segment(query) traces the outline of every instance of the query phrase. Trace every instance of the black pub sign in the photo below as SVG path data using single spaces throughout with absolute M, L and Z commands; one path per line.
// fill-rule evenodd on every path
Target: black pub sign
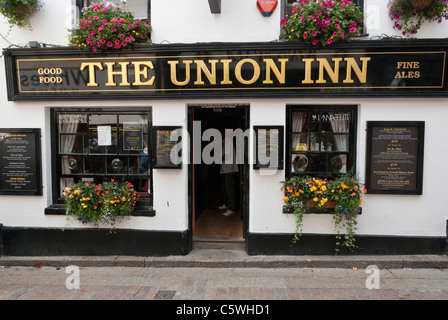
M 448 96 L 446 67 L 448 47 L 448 39 L 426 40 L 359 40 L 318 49 L 305 44 L 284 42 L 256 43 L 153 45 L 113 52 L 95 54 L 69 47 L 32 49 L 4 49 L 8 87 L 8 100 L 57 99 L 171 99 L 222 97 L 343 97 L 357 96 L 378 97 L 391 96 Z
M 0 195 L 42 195 L 41 146 L 41 133 L 40 129 L 24 128 L 0 128 Z
M 424 141 L 425 121 L 367 121 L 367 154 L 366 177 L 366 187 L 370 193 L 385 194 L 422 195 L 423 176 Z

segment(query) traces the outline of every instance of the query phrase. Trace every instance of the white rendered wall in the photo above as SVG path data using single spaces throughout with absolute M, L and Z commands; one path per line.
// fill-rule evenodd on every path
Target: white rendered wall
M 425 141 L 423 191 L 423 195 L 415 196 L 365 194 L 362 215 L 358 217 L 360 234 L 393 235 L 445 236 L 448 211 L 445 207 L 445 181 L 444 176 L 448 147 L 440 137 L 446 127 L 446 118 L 448 114 L 448 99 L 423 99 L 419 98 L 405 99 L 400 98 L 391 99 L 300 99 L 284 101 L 271 100 L 251 103 L 251 125 L 268 124 L 282 124 L 285 118 L 285 104 L 341 104 L 358 105 L 357 164 L 357 169 L 362 181 L 364 181 L 366 144 L 366 122 L 379 120 L 398 121 L 414 120 L 426 122 Z M 295 215 L 282 213 L 283 198 L 280 181 L 284 180 L 284 171 L 269 175 L 262 175 L 256 171 L 252 171 L 250 190 L 250 231 L 254 233 L 282 233 L 295 232 Z M 307 214 L 303 220 L 303 233 L 333 233 L 332 215 L 320 214 Z
M 354 104 L 359 106 L 358 123 L 358 171 L 363 176 L 365 165 L 365 132 L 366 120 L 421 120 L 426 122 L 423 196 L 366 195 L 359 227 L 359 233 L 371 234 L 445 236 L 445 224 L 448 214 L 444 200 L 446 161 L 448 154 L 448 145 L 441 142 L 441 137 L 446 130 L 446 120 L 448 116 L 448 99 L 395 98 L 391 99 L 299 99 L 235 100 L 227 101 L 211 99 L 206 103 L 246 103 L 250 105 L 251 126 L 266 124 L 272 125 L 285 123 L 286 104 Z M 78 107 L 94 106 L 99 107 L 152 106 L 154 125 L 180 125 L 187 128 L 187 104 L 204 101 L 61 101 L 44 102 L 40 101 L 14 102 L 7 101 L 4 61 L 0 58 L 0 128 L 25 127 L 42 129 L 42 151 L 44 196 L 0 196 L 0 222 L 7 226 L 66 227 L 67 223 L 64 216 L 44 216 L 44 208 L 51 204 L 51 196 L 50 107 Z M 263 17 L 258 10 L 255 0 L 222 0 L 222 14 L 211 15 L 207 0 L 152 0 L 153 43 L 235 42 L 276 41 L 280 33 L 280 4 L 272 16 L 268 18 Z M 155 217 L 135 217 L 119 226 L 125 228 L 156 230 L 184 230 L 188 228 L 188 178 L 187 165 L 181 170 L 166 170 L 158 169 L 153 171 Z M 249 227 L 251 232 L 294 232 L 294 216 L 282 214 L 282 196 L 280 181 L 284 180 L 284 171 L 273 173 L 250 170 L 250 222 Z M 65 46 L 67 42 L 67 29 L 71 27 L 74 10 L 71 0 L 45 0 L 44 8 L 32 18 L 33 31 L 14 28 L 8 35 L 9 26 L 0 17 L 0 35 L 0 48 L 6 48 L 12 44 L 22 47 L 32 40 L 48 44 Z M 365 0 L 365 7 L 367 15 L 366 25 L 369 37 L 382 35 L 393 36 L 401 34 L 393 29 L 387 11 L 387 0 Z M 304 232 L 329 233 L 333 231 L 330 215 L 307 215 L 304 219 Z M 416 36 L 420 38 L 448 38 L 448 20 L 441 23 L 425 24 Z M 69 227 L 78 227 L 78 223 L 72 222 Z

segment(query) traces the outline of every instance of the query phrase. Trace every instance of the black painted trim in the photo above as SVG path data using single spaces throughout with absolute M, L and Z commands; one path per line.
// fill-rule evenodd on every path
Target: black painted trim
M 190 230 L 178 231 L 156 231 L 117 229 L 115 233 L 111 233 L 109 229 L 93 228 L 83 229 L 68 228 L 64 229 L 56 228 L 41 228 L 7 227 L 0 228 L 3 250 L 2 255 L 11 256 L 103 256 L 114 255 L 141 256 L 156 256 L 185 255 L 189 253 L 191 249 Z
M 252 233 L 248 232 L 246 239 L 246 250 L 249 255 L 335 255 L 336 241 L 334 234 L 304 234 L 295 244 L 292 242 L 294 234 L 280 234 Z M 447 254 L 447 237 L 432 237 L 402 236 L 358 235 L 356 238 L 356 244 L 360 247 L 352 252 L 347 250 L 338 252 L 341 255 L 405 255 L 428 254 Z

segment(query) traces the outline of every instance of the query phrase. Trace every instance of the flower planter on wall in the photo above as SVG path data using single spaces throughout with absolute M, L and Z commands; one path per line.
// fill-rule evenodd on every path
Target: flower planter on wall
M 416 9 L 423 9 L 429 6 L 433 3 L 433 0 L 410 0 L 411 5 Z

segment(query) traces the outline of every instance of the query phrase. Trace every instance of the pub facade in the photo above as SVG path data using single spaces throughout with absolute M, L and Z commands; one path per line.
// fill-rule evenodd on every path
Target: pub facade
M 152 26 L 151 43 L 124 49 L 93 52 L 67 45 L 68 30 L 76 23 L 80 8 L 90 4 L 82 1 L 46 0 L 42 9 L 32 17 L 33 30 L 12 28 L 4 21 L 0 26 L 2 37 L 0 142 L 0 241 L 2 255 L 187 255 L 198 241 L 243 242 L 247 253 L 253 255 L 287 254 L 298 255 L 334 254 L 335 235 L 331 210 L 310 212 L 304 216 L 301 240 L 292 243 L 296 227 L 296 216 L 285 209 L 282 180 L 304 175 L 328 178 L 344 174 L 356 174 L 366 186 L 356 237 L 358 247 L 351 254 L 446 254 L 448 212 L 444 204 L 445 184 L 444 170 L 448 148 L 443 142 L 448 103 L 447 70 L 448 30 L 444 24 L 424 24 L 417 34 L 408 39 L 392 27 L 386 0 L 357 1 L 366 15 L 363 34 L 350 41 L 323 46 L 280 40 L 280 22 L 288 12 L 292 1 L 233 0 L 211 1 L 128 1 L 126 5 Z M 94 226 L 67 219 L 64 193 L 76 183 L 99 184 L 113 180 L 130 182 L 139 196 L 130 218 L 116 224 L 113 234 L 104 225 Z M 234 207 L 230 213 L 225 207 L 220 140 L 229 132 L 233 136 L 236 160 L 232 188 Z

